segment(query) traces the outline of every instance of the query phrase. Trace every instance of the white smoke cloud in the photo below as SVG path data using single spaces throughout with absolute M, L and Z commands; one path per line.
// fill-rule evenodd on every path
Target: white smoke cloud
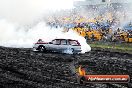
M 0 0 L 0 17 L 8 19 L 9 21 L 16 22 L 20 24 L 24 24 L 31 23 L 38 19 L 38 18 L 42 18 L 40 17 L 44 16 L 45 13 L 47 13 L 58 10 L 63 9 L 69 9 L 73 7 L 73 1 L 71 0 Z

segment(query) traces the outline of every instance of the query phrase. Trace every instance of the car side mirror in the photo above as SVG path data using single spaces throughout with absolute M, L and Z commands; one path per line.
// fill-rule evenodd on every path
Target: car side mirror
M 51 42 L 49 42 L 49 44 L 54 44 Z

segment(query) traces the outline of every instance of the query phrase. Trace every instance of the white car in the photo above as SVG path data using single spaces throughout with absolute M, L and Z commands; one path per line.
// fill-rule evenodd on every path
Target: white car
M 55 39 L 50 42 L 43 42 L 40 38 L 37 43 L 35 43 L 33 47 L 33 51 L 49 51 L 56 52 L 67 53 L 71 54 L 76 53 L 80 53 L 81 51 L 81 47 L 80 43 L 76 40 L 68 39 Z

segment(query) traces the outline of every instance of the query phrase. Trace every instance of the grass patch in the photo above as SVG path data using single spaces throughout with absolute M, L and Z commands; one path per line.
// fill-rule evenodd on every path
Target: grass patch
M 106 42 L 108 43 L 104 42 L 106 43 L 100 42 L 90 42 L 89 45 L 93 48 L 97 48 L 110 49 L 115 50 L 121 52 L 128 53 L 132 54 L 132 43 L 114 43 Z

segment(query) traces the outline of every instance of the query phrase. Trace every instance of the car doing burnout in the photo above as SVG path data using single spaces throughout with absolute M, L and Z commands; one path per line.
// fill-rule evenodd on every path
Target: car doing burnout
M 55 39 L 50 42 L 45 42 L 41 40 L 43 39 L 39 39 L 37 43 L 35 43 L 33 47 L 33 51 L 42 51 L 40 52 L 45 51 L 59 52 L 64 53 L 72 53 L 70 54 L 76 53 L 80 53 L 81 51 L 81 47 L 80 43 L 76 40 L 68 39 Z

